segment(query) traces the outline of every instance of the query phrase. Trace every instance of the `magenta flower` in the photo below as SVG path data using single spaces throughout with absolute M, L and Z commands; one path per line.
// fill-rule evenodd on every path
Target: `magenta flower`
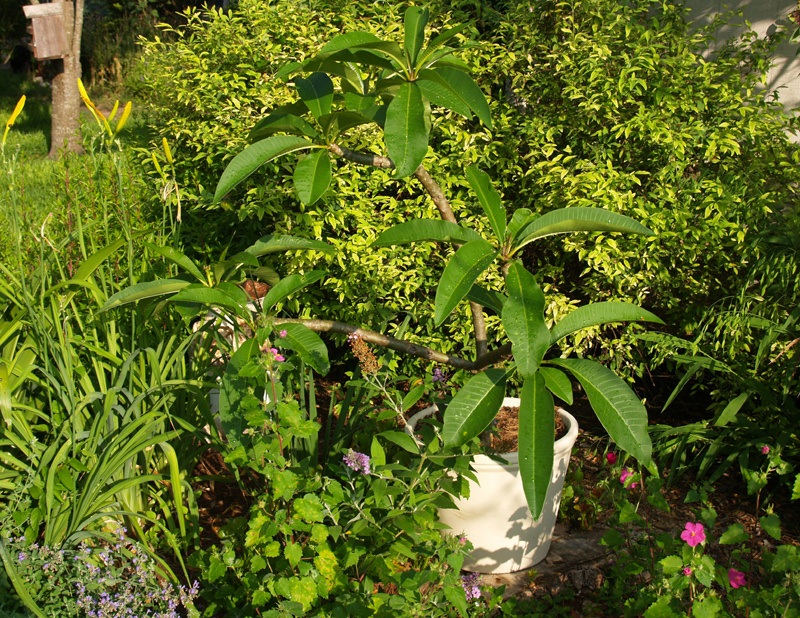
M 620 478 L 620 481 L 624 486 L 627 480 L 627 479 L 635 475 L 626 468 L 625 468 Z M 631 489 L 636 488 L 637 484 L 636 482 L 632 482 L 629 487 Z
M 276 348 L 270 348 L 270 351 L 275 361 L 281 362 L 285 361 L 285 357 L 280 354 Z
M 476 600 L 481 598 L 481 594 L 480 585 L 481 581 L 479 573 L 470 573 L 470 574 L 462 576 L 462 586 L 466 592 L 466 601 Z
M 286 330 L 282 330 L 279 332 L 279 336 L 282 338 L 286 337 L 287 336 L 287 332 Z
M 692 572 L 692 569 L 689 567 L 684 567 L 683 570 L 683 574 L 686 576 L 690 576 Z
M 343 462 L 350 468 L 366 475 L 370 475 L 370 457 L 365 454 L 359 453 L 350 448 L 347 453 L 343 457 Z
M 743 586 L 746 586 L 746 581 L 744 573 L 731 568 L 728 573 L 731 587 L 736 588 Z
M 764 447 L 763 445 L 761 452 L 765 455 L 769 453 L 770 451 L 770 447 L 766 445 Z
M 607 463 L 611 465 L 615 464 L 617 461 L 617 457 L 616 453 L 612 452 L 610 452 L 606 454 Z
M 685 529 L 681 534 L 681 539 L 685 541 L 690 547 L 694 547 L 705 542 L 706 538 L 703 525 L 687 522 Z

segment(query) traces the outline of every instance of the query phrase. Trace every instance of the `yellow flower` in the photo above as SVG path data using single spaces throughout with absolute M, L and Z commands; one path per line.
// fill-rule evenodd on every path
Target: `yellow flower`
M 11 127 L 14 123 L 21 112 L 24 106 L 27 97 L 23 94 L 15 107 L 9 119 L 6 124 L 6 128 L 4 134 L 2 142 L 5 143 L 7 135 Z
M 114 134 L 116 136 L 119 132 L 125 125 L 131 112 L 132 103 L 129 101 L 126 105 L 120 118 L 116 126 Z

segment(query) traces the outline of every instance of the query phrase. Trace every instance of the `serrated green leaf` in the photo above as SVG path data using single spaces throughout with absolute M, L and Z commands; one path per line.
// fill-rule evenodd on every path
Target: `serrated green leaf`
M 249 424 L 241 411 L 241 403 L 248 395 L 248 379 L 240 376 L 240 371 L 249 363 L 251 358 L 259 352 L 259 348 L 256 338 L 247 340 L 236 350 L 227 363 L 220 385 L 219 408 L 219 415 L 220 421 L 231 449 L 235 449 L 243 444 L 243 440 L 247 440 L 245 432 Z
M 728 544 L 733 544 L 744 543 L 749 539 L 749 535 L 746 531 L 743 525 L 739 523 L 735 523 L 728 527 L 728 529 L 720 536 L 719 543 L 723 545 Z
M 539 368 L 539 373 L 543 376 L 546 386 L 551 393 L 563 401 L 568 405 L 572 405 L 573 401 L 573 393 L 572 384 L 568 376 L 563 372 L 555 368 L 543 366 Z
M 397 94 L 388 105 L 384 133 L 388 153 L 396 168 L 396 177 L 401 178 L 413 174 L 422 163 L 428 148 L 428 127 L 425 121 L 425 107 L 419 87 L 414 83 L 405 83 L 400 86 Z
M 538 520 L 542 515 L 551 481 L 554 457 L 555 411 L 552 396 L 545 387 L 544 378 L 538 373 L 524 379 L 521 393 L 519 413 L 519 438 L 518 443 L 520 474 L 528 505 L 534 519 Z
M 506 212 L 500 197 L 492 183 L 488 174 L 470 165 L 465 172 L 469 183 L 473 191 L 476 195 L 489 220 L 491 226 L 499 245 L 505 241 L 506 231 Z
M 635 322 L 648 321 L 663 324 L 662 320 L 652 313 L 633 304 L 624 302 L 599 302 L 579 307 L 566 316 L 554 326 L 551 332 L 551 343 L 554 344 L 565 336 L 589 327 L 616 322 L 637 321 Z
M 369 247 L 375 247 L 399 245 L 422 241 L 441 242 L 464 244 L 470 241 L 483 238 L 472 229 L 462 227 L 454 223 L 442 220 L 418 219 L 396 225 L 382 232 Z
M 460 446 L 477 436 L 485 430 L 500 410 L 505 394 L 505 386 L 508 375 L 505 371 L 498 369 L 489 369 L 470 378 L 454 397 L 445 410 L 442 437 L 445 448 L 452 448 Z
M 295 168 L 293 176 L 294 185 L 300 200 L 303 204 L 312 205 L 321 198 L 330 186 L 332 175 L 330 159 L 327 150 L 320 150 L 309 154 L 299 160 Z
M 759 518 L 760 527 L 775 540 L 780 540 L 781 536 L 781 529 L 780 520 L 775 514 L 769 514 Z
M 294 293 L 302 289 L 308 285 L 322 278 L 326 275 L 326 271 L 314 270 L 301 275 L 296 273 L 283 278 L 276 286 L 272 287 L 262 301 L 264 311 L 267 312 L 277 303 Z
M 647 411 L 628 385 L 609 369 L 595 362 L 583 359 L 556 359 L 547 363 L 562 367 L 574 375 L 582 385 L 597 416 L 613 440 L 618 446 L 638 459 L 641 463 L 646 464 L 651 460 L 652 445 L 647 429 Z
M 303 361 L 321 375 L 327 375 L 330 369 L 329 357 L 327 347 L 317 333 L 300 324 L 286 323 L 278 327 L 282 331 L 286 331 L 286 336 L 277 341 L 279 345 L 293 350 L 298 353 Z
M 435 300 L 435 322 L 437 326 L 441 325 L 444 321 L 471 289 L 476 280 L 494 260 L 498 252 L 485 240 L 479 238 L 468 242 L 458 249 L 446 266 L 438 285 Z
M 680 571 L 683 567 L 683 562 L 680 557 L 675 555 L 671 555 L 659 561 L 659 563 L 664 571 L 665 574 L 669 575 L 674 574 Z
M 550 333 L 544 318 L 545 297 L 542 291 L 532 274 L 518 261 L 509 263 L 505 280 L 508 299 L 502 310 L 502 321 L 505 331 L 512 343 L 512 350 L 519 374 L 526 379 L 532 377 L 537 371 L 550 344 Z
M 576 207 L 558 209 L 535 219 L 518 232 L 517 236 L 520 240 L 516 243 L 514 248 L 515 252 L 534 240 L 550 235 L 577 232 L 597 231 L 637 233 L 649 236 L 655 236 L 653 232 L 632 218 L 600 208 Z
M 284 251 L 305 250 L 311 250 L 331 253 L 337 250 L 333 247 L 325 242 L 284 235 L 267 235 L 262 237 L 245 251 L 257 257 L 267 254 Z
M 716 618 L 723 609 L 721 601 L 717 598 L 712 596 L 706 596 L 696 601 L 692 606 L 692 614 L 694 618 Z
M 306 139 L 294 136 L 274 135 L 251 145 L 241 152 L 228 164 L 221 177 L 216 188 L 213 203 L 217 203 L 229 192 L 253 173 L 264 164 L 282 155 L 297 151 L 314 147 L 314 143 Z
M 309 109 L 314 117 L 318 119 L 325 115 L 330 113 L 334 96 L 334 85 L 332 79 L 325 73 L 319 72 L 315 72 L 310 74 L 308 78 L 296 78 L 295 83 L 298 93 L 302 101 Z

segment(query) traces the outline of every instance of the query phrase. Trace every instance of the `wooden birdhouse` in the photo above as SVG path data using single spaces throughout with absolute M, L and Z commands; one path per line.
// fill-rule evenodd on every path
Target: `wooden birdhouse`
M 68 27 L 71 31 L 73 6 L 71 2 L 62 2 L 61 1 L 23 6 L 25 17 L 32 20 L 31 28 L 33 39 L 33 49 L 35 58 L 41 60 L 59 58 L 63 58 L 71 53 L 70 36 L 68 36 Z

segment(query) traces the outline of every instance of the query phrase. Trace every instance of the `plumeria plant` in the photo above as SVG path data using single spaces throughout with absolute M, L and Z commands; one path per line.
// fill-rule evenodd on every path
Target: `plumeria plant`
M 372 246 L 390 246 L 425 241 L 452 244 L 456 251 L 441 276 L 436 294 L 434 323 L 440 326 L 462 301 L 470 302 L 475 330 L 476 360 L 466 360 L 344 324 L 323 320 L 275 320 L 275 324 L 299 323 L 313 330 L 357 334 L 365 341 L 478 373 L 470 379 L 445 410 L 443 435 L 447 448 L 459 448 L 483 432 L 499 412 L 509 379 L 514 375 L 522 386 L 519 441 L 521 474 L 530 509 L 537 519 L 542 511 L 553 464 L 554 396 L 572 403 L 571 375 L 582 384 L 598 416 L 616 443 L 643 463 L 649 465 L 651 449 L 645 409 L 627 385 L 610 370 L 588 359 L 558 359 L 559 352 L 547 353 L 564 337 L 584 328 L 618 321 L 661 321 L 651 313 L 628 303 L 600 303 L 579 308 L 550 329 L 544 318 L 545 297 L 534 275 L 523 266 L 519 252 L 532 241 L 555 234 L 598 231 L 653 235 L 648 228 L 627 217 L 603 209 L 581 208 L 560 209 L 541 216 L 523 207 L 508 215 L 486 172 L 468 167 L 466 177 L 489 221 L 494 236 L 488 239 L 458 224 L 445 194 L 422 165 L 428 148 L 432 104 L 468 117 L 474 114 L 490 128 L 489 106 L 480 88 L 469 78 L 451 46 L 464 27 L 450 28 L 425 44 L 429 10 L 411 6 L 405 13 L 403 42 L 383 41 L 365 32 L 339 34 L 314 57 L 286 68 L 280 75 L 309 74 L 293 78 L 300 100 L 270 112 L 251 132 L 252 145 L 232 159 L 220 178 L 214 197 L 215 203 L 266 162 L 297 151 L 311 150 L 294 168 L 294 183 L 301 202 L 312 204 L 328 190 L 331 180 L 331 155 L 354 163 L 394 169 L 398 178 L 413 175 L 423 185 L 440 212 L 441 220 L 408 221 L 381 234 Z M 387 157 L 355 152 L 342 145 L 349 131 L 368 124 L 382 128 Z M 500 315 L 507 340 L 489 351 L 485 322 L 485 310 Z M 484 289 L 476 281 L 495 263 L 505 284 L 505 291 Z M 491 367 L 514 357 L 504 369 Z

